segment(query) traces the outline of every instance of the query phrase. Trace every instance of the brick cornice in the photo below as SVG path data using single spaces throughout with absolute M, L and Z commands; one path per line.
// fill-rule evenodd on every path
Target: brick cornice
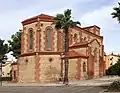
M 38 53 L 40 55 L 61 55 L 62 52 L 31 52 L 29 53 L 25 53 L 20 55 L 21 57 L 28 56 L 32 56 L 37 54 L 35 53 Z
M 24 26 L 25 25 L 35 22 L 38 22 L 38 18 L 41 20 L 39 21 L 50 22 L 54 22 L 53 18 L 55 17 L 44 14 L 41 14 L 37 16 L 35 16 L 33 17 L 25 20 L 21 22 Z
M 90 57 L 86 56 L 71 56 L 73 57 L 68 57 L 69 59 L 80 58 L 88 59 Z M 62 59 L 64 59 L 63 57 Z

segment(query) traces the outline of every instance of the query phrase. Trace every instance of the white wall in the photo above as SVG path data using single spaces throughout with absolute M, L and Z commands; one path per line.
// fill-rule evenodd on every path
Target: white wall
M 10 70 L 12 69 L 11 65 L 12 64 L 7 62 L 6 64 L 2 66 L 2 77 L 10 77 Z

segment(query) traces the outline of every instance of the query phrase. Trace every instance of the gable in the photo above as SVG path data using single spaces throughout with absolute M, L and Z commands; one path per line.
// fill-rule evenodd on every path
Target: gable
M 90 41 L 90 44 L 96 46 L 100 46 L 100 44 L 97 39 L 92 39 L 94 40 Z

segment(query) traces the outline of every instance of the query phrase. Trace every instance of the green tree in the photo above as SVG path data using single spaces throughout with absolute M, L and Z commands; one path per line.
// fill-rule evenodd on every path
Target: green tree
M 109 75 L 116 75 L 120 76 L 120 58 L 119 56 L 117 63 L 116 63 L 108 68 L 106 71 L 106 74 Z
M 120 3 L 118 1 L 118 7 L 114 7 L 113 10 L 114 8 L 114 12 L 112 13 L 111 14 L 113 18 L 117 18 L 117 19 L 120 24 Z
M 17 60 L 21 53 L 21 36 L 22 30 L 20 30 L 11 36 L 11 40 L 8 40 L 9 46 L 9 52 L 12 51 L 12 52 L 11 56 L 12 54 Z
M 69 37 L 68 39 L 69 32 L 69 28 L 77 25 L 78 23 L 80 26 L 80 22 L 78 21 L 74 22 L 71 18 L 71 11 L 72 10 L 68 9 L 64 11 L 64 14 L 57 14 L 55 18 L 54 17 L 55 23 L 54 21 L 55 27 L 55 28 L 59 29 L 63 29 L 63 32 L 65 36 L 65 41 L 64 39 L 65 43 L 64 42 L 65 46 L 64 44 L 65 48 L 64 51 L 65 59 L 64 57 L 65 67 L 64 65 L 65 69 L 64 78 L 63 83 L 67 85 L 68 85 L 68 69 L 69 61 L 67 55 L 67 54 L 69 50 Z
M 4 43 L 4 40 L 0 39 L 0 61 L 1 61 L 8 58 L 7 57 L 5 54 L 8 53 L 8 45 Z

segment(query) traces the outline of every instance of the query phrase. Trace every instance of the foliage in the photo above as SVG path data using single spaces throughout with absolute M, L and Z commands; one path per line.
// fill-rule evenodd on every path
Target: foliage
M 12 77 L 2 77 L 1 79 L 0 77 L 0 82 L 1 80 L 4 81 L 12 81 Z
M 1 61 L 8 58 L 7 57 L 5 54 L 8 53 L 8 45 L 4 43 L 4 40 L 0 39 L 0 61 Z
M 56 28 L 59 29 L 68 29 L 70 27 L 76 26 L 78 23 L 80 26 L 80 22 L 78 21 L 73 21 L 71 18 L 71 11 L 72 10 L 68 9 L 64 11 L 64 14 L 57 14 L 55 18 L 54 17 L 55 22 L 54 23 Z
M 119 56 L 117 63 L 109 67 L 106 71 L 106 75 L 116 75 L 120 76 L 120 58 Z
M 111 84 L 110 85 L 107 90 L 107 92 L 120 92 L 120 81 L 115 81 Z
M 20 30 L 11 36 L 11 40 L 8 40 L 9 46 L 9 52 L 12 51 L 13 52 L 12 55 L 17 59 L 21 53 L 21 36 L 22 30 Z
M 118 1 L 118 5 L 119 5 L 118 7 L 115 7 L 113 8 L 115 12 L 114 12 L 110 14 L 114 17 L 112 18 L 117 18 L 117 19 L 120 24 L 120 4 Z
M 63 83 L 67 85 L 68 85 L 68 67 L 69 61 L 67 55 L 67 54 L 69 50 L 69 40 L 68 35 L 69 31 L 68 33 L 70 27 L 76 26 L 78 23 L 80 26 L 80 22 L 78 21 L 74 22 L 71 18 L 71 11 L 72 10 L 68 9 L 64 11 L 64 14 L 57 14 L 55 18 L 53 19 L 55 20 L 53 24 L 55 24 L 55 28 L 58 29 L 63 29 L 64 36 L 65 36 L 64 40 L 64 44 L 65 48 L 64 51 L 65 59 L 64 57 L 65 65 L 64 63 L 65 67 L 64 65 L 65 68 L 64 79 Z

